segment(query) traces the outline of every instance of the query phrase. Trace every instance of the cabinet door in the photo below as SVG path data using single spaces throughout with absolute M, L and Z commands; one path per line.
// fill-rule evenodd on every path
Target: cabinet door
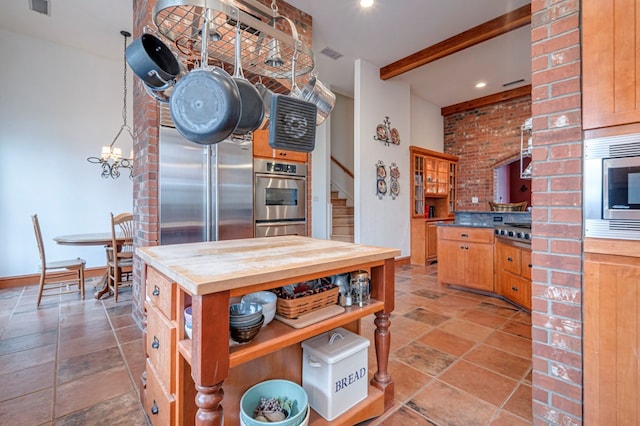
M 508 272 L 503 272 L 501 282 L 502 288 L 500 293 L 517 304 L 529 310 L 531 309 L 531 285 L 530 281 Z
M 521 249 L 517 247 L 499 243 L 497 243 L 497 247 L 498 259 L 496 259 L 498 267 L 499 268 L 517 275 L 520 275 L 521 271 L 521 255 L 520 253 Z
M 494 274 L 493 245 L 480 243 L 465 243 L 465 247 L 464 251 L 466 256 L 464 269 L 466 286 L 486 291 L 494 291 Z
M 465 285 L 465 244 L 457 241 L 443 239 L 439 239 L 439 256 L 438 265 L 438 282 L 441 283 Z
M 640 6 L 638 0 L 591 0 L 582 2 L 582 35 L 583 129 L 591 129 L 631 123 L 640 121 L 640 105 L 637 101 L 640 97 L 640 82 L 637 71 L 639 56 L 637 35 L 640 31 L 640 15 L 636 12 Z
M 640 375 L 640 366 L 638 359 L 640 348 L 640 259 L 623 256 L 593 255 L 588 254 L 584 266 L 584 425 L 640 425 L 640 411 L 638 405 L 640 398 L 640 387 L 637 382 Z
M 258 130 L 253 133 L 253 157 L 273 158 L 290 161 L 301 162 L 307 162 L 307 153 L 294 151 L 274 149 L 269 145 L 269 134 L 267 130 Z
M 425 231 L 426 237 L 425 246 L 426 244 L 426 257 L 427 261 L 434 260 L 437 258 L 438 254 L 437 228 L 437 224 L 432 222 L 427 222 Z

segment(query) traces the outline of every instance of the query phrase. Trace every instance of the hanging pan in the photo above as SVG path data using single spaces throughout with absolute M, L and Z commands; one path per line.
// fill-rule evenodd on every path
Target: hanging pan
M 130 44 L 125 51 L 127 62 L 135 74 L 148 86 L 152 89 L 167 88 L 180 73 L 181 69 L 178 61 L 173 53 L 166 44 L 152 34 L 144 33 Z
M 194 69 L 178 81 L 171 95 L 169 103 L 171 116 L 176 128 L 183 136 L 191 141 L 201 144 L 214 144 L 220 142 L 230 136 L 238 124 L 242 110 L 239 90 L 235 81 L 227 72 L 220 68 L 207 66 L 208 62 L 208 45 L 203 39 L 201 53 L 201 63 L 203 68 Z M 209 18 L 203 20 L 203 34 L 208 34 Z
M 244 135 L 257 129 L 261 126 L 264 118 L 265 110 L 262 96 L 256 87 L 244 77 L 241 64 L 241 29 L 239 19 L 236 26 L 235 53 L 235 69 L 233 77 L 240 93 L 241 105 L 241 116 L 233 133 L 237 135 Z

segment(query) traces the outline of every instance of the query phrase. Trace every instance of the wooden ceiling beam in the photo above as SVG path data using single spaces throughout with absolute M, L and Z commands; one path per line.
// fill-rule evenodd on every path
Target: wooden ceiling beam
M 529 24 L 531 23 L 531 5 L 528 4 L 515 10 L 479 25 L 436 44 L 421 50 L 408 56 L 383 67 L 380 70 L 380 80 L 386 80 L 452 54 Z
M 506 91 L 464 102 L 441 108 L 441 116 L 447 116 L 451 114 L 458 113 L 504 101 L 524 96 L 531 95 L 532 85 L 528 85 Z

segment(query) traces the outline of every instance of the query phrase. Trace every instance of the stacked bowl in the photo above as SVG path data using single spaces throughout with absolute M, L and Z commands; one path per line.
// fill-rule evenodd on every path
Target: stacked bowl
M 276 294 L 270 291 L 257 291 L 259 292 L 250 293 L 242 297 L 242 302 L 251 303 L 259 303 L 262 307 L 262 312 L 264 316 L 264 320 L 263 327 L 270 323 L 274 319 L 276 312 L 276 306 L 277 298 Z
M 251 341 L 259 332 L 264 322 L 264 316 L 262 311 L 262 307 L 259 303 L 247 302 L 241 302 L 230 305 L 229 318 L 230 333 L 233 340 L 239 343 L 245 343 Z

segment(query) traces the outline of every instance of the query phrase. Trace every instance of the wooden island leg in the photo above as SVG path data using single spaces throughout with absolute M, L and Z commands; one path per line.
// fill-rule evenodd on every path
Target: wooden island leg
M 191 365 L 192 375 L 197 393 L 195 399 L 197 410 L 195 421 L 196 426 L 223 426 L 224 418 L 222 403 L 224 393 L 222 388 L 223 382 L 229 375 L 229 351 L 227 326 L 220 326 L 229 322 L 229 291 L 206 295 L 192 296 L 192 315 L 193 321 L 192 342 L 193 348 Z
M 221 382 L 213 386 L 196 386 L 197 393 L 196 398 L 197 411 L 195 424 L 199 426 L 210 425 L 223 425 L 224 415 L 221 404 L 223 397 L 222 382 Z
M 377 370 L 370 383 L 385 393 L 385 410 L 389 408 L 393 402 L 394 396 L 394 385 L 388 370 L 388 363 L 390 348 L 390 314 L 381 311 L 375 313 L 376 318 L 374 322 L 376 326 L 375 335 L 375 344 L 377 364 Z

